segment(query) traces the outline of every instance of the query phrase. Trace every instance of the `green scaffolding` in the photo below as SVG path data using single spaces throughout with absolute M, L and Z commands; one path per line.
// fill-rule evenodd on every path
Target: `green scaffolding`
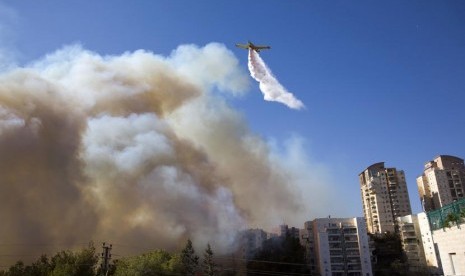
M 465 222 L 465 198 L 456 201 L 450 204 L 446 205 L 439 209 L 427 213 L 428 220 L 432 231 L 446 227 L 450 227 L 454 222 L 457 226 Z

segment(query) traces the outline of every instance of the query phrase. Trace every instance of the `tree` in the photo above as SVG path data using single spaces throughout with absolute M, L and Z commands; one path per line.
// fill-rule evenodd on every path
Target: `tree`
M 179 254 L 172 254 L 167 252 L 163 250 L 156 250 L 154 251 L 137 256 L 119 259 L 115 264 L 116 269 L 115 270 L 114 275 L 118 276 L 129 275 L 145 276 L 146 275 L 177 275 L 182 273 L 182 269 L 181 260 Z
M 26 268 L 23 262 L 22 261 L 18 261 L 15 265 L 11 266 L 7 272 L 6 271 L 5 275 L 12 276 L 20 276 L 25 275 L 25 272 Z
M 264 273 L 287 274 L 285 273 L 294 274 L 309 275 L 310 272 L 305 259 L 305 248 L 300 244 L 299 239 L 295 238 L 288 234 L 284 235 L 286 236 L 272 238 L 264 241 L 261 248 L 252 260 L 248 260 L 247 265 L 247 275 L 263 275 Z
M 51 265 L 49 258 L 44 254 L 45 255 L 41 255 L 41 257 L 30 266 L 26 267 L 25 275 L 38 276 L 51 274 L 51 272 L 53 268 Z
M 95 247 L 91 244 L 89 247 L 76 252 L 69 251 L 62 251 L 56 254 L 50 259 L 46 255 L 42 255 L 39 259 L 31 264 L 26 266 L 22 261 L 18 261 L 15 265 L 11 266 L 8 270 L 0 274 L 3 276 L 40 276 L 44 275 L 51 276 L 92 276 L 96 275 L 95 271 L 98 260 L 98 257 L 95 253 Z
M 195 251 L 192 245 L 192 243 L 190 239 L 188 239 L 188 240 L 185 247 L 182 251 L 181 256 L 182 267 L 184 275 L 195 275 L 197 269 L 199 256 L 195 255 Z
M 92 244 L 88 247 L 78 252 L 67 251 L 63 251 L 58 253 L 52 257 L 50 263 L 53 268 L 49 276 L 65 276 L 69 275 L 84 276 L 91 276 L 95 275 L 97 264 L 99 259 L 95 252 L 95 248 Z
M 403 252 L 401 240 L 399 235 L 395 233 L 384 233 L 386 234 L 370 235 L 370 239 L 374 242 L 374 249 L 373 254 L 376 260 L 373 266 L 373 271 L 374 275 L 388 276 L 395 275 L 399 275 L 399 273 L 405 273 L 401 271 L 392 270 L 397 267 L 397 269 L 401 268 L 407 262 L 406 256 Z
M 203 265 L 203 269 L 204 275 L 211 276 L 215 275 L 216 273 L 216 266 L 213 260 L 213 252 L 211 248 L 210 244 L 207 244 L 207 247 L 204 254 Z
M 452 223 L 458 223 L 460 218 L 459 215 L 453 212 L 452 212 L 448 214 L 447 215 L 443 223 L 444 224 L 443 227 L 448 227 L 449 229 L 452 225 Z

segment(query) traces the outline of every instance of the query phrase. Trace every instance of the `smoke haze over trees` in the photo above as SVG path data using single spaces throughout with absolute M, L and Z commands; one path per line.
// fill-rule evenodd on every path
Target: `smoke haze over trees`
M 219 252 L 224 252 L 234 240 L 235 232 L 252 224 L 266 228 L 278 225 L 283 218 L 291 218 L 299 223 L 318 211 L 310 208 L 303 202 L 311 202 L 323 210 L 328 187 L 324 185 L 323 176 L 318 183 L 314 178 L 322 175 L 301 152 L 298 139 L 289 140 L 287 144 L 272 146 L 250 130 L 241 114 L 226 103 L 224 95 L 242 96 L 248 88 L 249 80 L 234 55 L 222 45 L 213 43 L 201 48 L 192 45 L 180 46 L 167 58 L 142 50 L 117 56 L 101 56 L 77 46 L 66 47 L 24 67 L 6 71 L 0 75 L 0 210 L 1 221 L 0 236 L 11 244 L 77 244 L 90 240 L 105 240 L 134 245 L 142 243 L 169 250 L 180 248 L 185 237 L 192 237 L 199 247 L 211 242 Z M 26 247 L 2 246 L 0 250 L 12 254 L 24 254 Z M 40 248 L 26 249 L 31 254 L 42 252 Z

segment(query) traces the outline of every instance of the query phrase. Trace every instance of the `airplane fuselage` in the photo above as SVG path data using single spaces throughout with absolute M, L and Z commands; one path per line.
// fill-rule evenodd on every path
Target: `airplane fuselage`
M 256 45 L 249 41 L 247 44 L 236 44 L 236 48 L 237 47 L 245 49 L 251 49 L 257 52 L 260 52 L 260 50 L 267 49 L 271 49 L 271 47 L 270 46 L 260 45 Z

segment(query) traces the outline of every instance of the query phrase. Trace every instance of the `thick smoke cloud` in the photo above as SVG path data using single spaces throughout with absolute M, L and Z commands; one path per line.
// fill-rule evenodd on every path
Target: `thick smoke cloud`
M 252 77 L 257 81 L 266 101 L 274 101 L 282 103 L 289 107 L 293 109 L 300 109 L 304 108 L 304 104 L 291 93 L 286 90 L 278 81 L 274 76 L 271 71 L 255 50 L 249 49 L 248 64 L 249 69 Z
M 220 44 L 210 44 L 202 48 L 191 45 L 181 46 L 166 58 L 142 50 L 117 56 L 101 56 L 76 46 L 66 47 L 26 67 L 10 71 L 0 75 L 0 238 L 12 244 L 63 244 L 74 245 L 91 240 L 154 248 L 177 249 L 190 237 L 199 247 L 211 242 L 218 251 L 225 251 L 233 241 L 236 231 L 249 226 L 272 227 L 282 223 L 284 218 L 296 218 L 299 224 L 310 214 L 298 196 L 300 192 L 293 182 L 295 172 L 282 164 L 265 141 L 250 131 L 244 119 L 223 100 L 222 93 L 241 94 L 248 88 L 247 77 L 230 51 Z M 0 247 L 0 251 L 32 255 L 44 252 L 44 248 Z

